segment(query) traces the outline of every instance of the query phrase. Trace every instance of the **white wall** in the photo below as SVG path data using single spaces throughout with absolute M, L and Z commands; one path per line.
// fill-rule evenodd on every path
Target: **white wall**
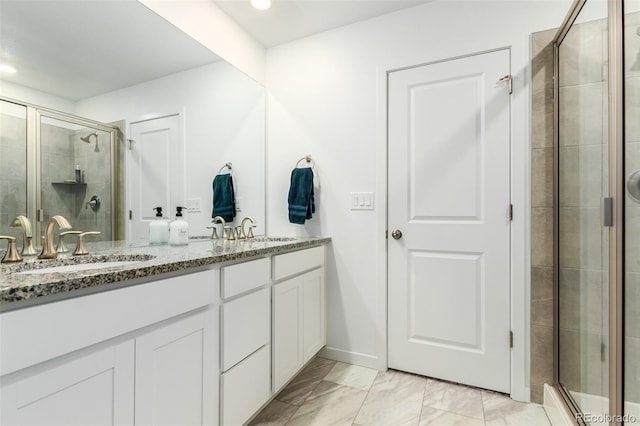
M 386 367 L 386 268 L 379 264 L 385 262 L 385 164 L 384 107 L 384 71 L 397 66 L 408 66 L 506 46 L 511 47 L 515 91 L 512 100 L 512 196 L 515 206 L 513 248 L 514 264 L 513 287 L 516 309 L 523 308 L 525 312 L 516 311 L 512 321 L 523 334 L 515 335 L 521 359 L 513 360 L 521 377 L 513 379 L 519 399 L 526 399 L 528 342 L 527 308 L 528 265 L 529 129 L 529 35 L 533 32 L 559 26 L 572 1 L 485 1 L 437 1 L 323 33 L 267 50 L 268 126 L 267 214 L 269 234 L 320 234 L 332 237 L 327 275 L 328 291 L 328 353 L 338 358 L 379 368 Z M 321 183 L 316 216 L 304 226 L 289 225 L 287 218 L 288 175 L 296 160 L 305 154 L 313 155 Z M 376 191 L 376 211 L 349 211 L 349 194 L 353 192 Z
M 211 235 L 205 228 L 211 220 L 212 193 L 211 186 L 213 178 L 226 162 L 233 162 L 233 173 L 237 186 L 236 196 L 242 198 L 242 211 L 237 214 L 236 221 L 247 215 L 253 215 L 257 221 L 256 234 L 263 234 L 265 229 L 264 200 L 265 193 L 263 176 L 265 167 L 264 154 L 265 121 L 264 112 L 264 88 L 247 76 L 225 62 L 219 62 L 78 102 L 76 111 L 79 115 L 105 122 L 124 120 L 129 124 L 142 118 L 180 113 L 183 117 L 186 152 L 186 189 L 184 202 L 190 198 L 201 198 L 202 211 L 198 213 L 189 212 L 184 218 L 190 223 L 190 235 Z M 173 216 L 174 212 L 167 212 Z
M 44 107 L 71 114 L 75 114 L 75 101 L 59 97 L 23 86 L 14 84 L 7 81 L 0 81 L 0 96 L 27 103 Z

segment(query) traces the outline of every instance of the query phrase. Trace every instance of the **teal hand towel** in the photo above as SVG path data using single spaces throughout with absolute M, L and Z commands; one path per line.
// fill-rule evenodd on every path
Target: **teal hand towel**
M 234 193 L 232 176 L 229 174 L 218 174 L 214 179 L 212 184 L 213 194 L 213 204 L 212 217 L 220 216 L 227 222 L 233 221 L 236 214 Z
M 289 222 L 296 224 L 304 224 L 306 219 L 311 219 L 314 212 L 315 214 L 315 205 L 313 183 L 313 170 L 310 168 L 294 168 L 291 174 L 290 188 L 288 197 L 289 211 Z

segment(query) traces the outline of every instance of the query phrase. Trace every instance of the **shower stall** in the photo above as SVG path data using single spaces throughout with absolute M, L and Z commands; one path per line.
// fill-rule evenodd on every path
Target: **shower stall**
M 118 127 L 0 97 L 0 234 L 19 237 L 21 230 L 10 226 L 12 219 L 22 214 L 32 220 L 35 246 L 39 246 L 44 225 L 52 215 L 62 215 L 70 221 L 75 231 L 100 231 L 101 235 L 92 237 L 92 241 L 111 241 L 119 238 L 118 214 L 117 143 L 119 132 Z
M 555 189 L 554 193 L 555 221 L 555 360 L 554 367 L 555 383 L 578 424 L 606 423 L 620 424 L 640 422 L 640 0 L 576 0 L 554 40 L 555 66 Z

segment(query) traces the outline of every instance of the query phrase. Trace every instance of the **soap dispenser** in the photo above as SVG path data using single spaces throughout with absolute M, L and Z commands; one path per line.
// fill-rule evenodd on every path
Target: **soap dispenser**
M 188 222 L 182 219 L 182 213 L 183 207 L 177 206 L 176 219 L 170 223 L 169 229 L 170 231 L 169 244 L 174 246 L 187 245 L 189 236 L 189 227 Z
M 168 221 L 164 220 L 162 212 L 162 207 L 157 207 L 152 209 L 156 211 L 155 220 L 149 223 L 149 243 L 152 245 L 158 245 L 167 244 L 169 240 L 169 225 Z

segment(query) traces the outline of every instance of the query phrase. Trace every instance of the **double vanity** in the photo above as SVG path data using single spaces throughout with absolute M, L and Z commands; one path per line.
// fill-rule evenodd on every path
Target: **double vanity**
M 122 243 L 97 243 L 90 256 L 66 257 L 45 261 L 29 259 L 22 263 L 0 266 L 0 402 L 0 425 L 37 424 L 119 424 L 242 425 L 264 406 L 326 343 L 325 291 L 325 247 L 329 238 L 256 238 L 244 240 L 195 240 L 183 247 L 157 246 L 133 246 Z

